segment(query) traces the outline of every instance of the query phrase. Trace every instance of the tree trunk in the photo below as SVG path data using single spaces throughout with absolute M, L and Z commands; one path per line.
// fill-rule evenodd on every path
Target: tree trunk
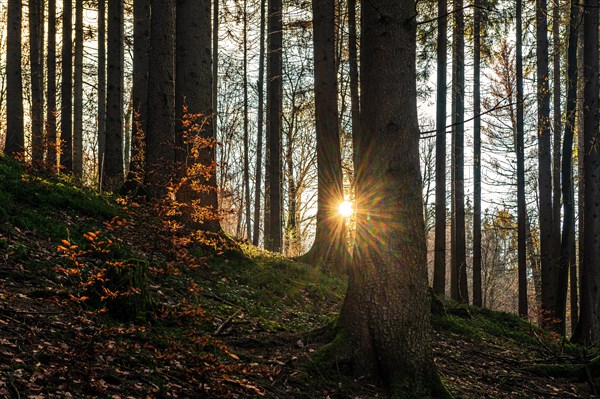
M 60 138 L 61 142 L 60 159 L 61 171 L 71 174 L 73 169 L 73 162 L 72 153 L 73 149 L 72 108 L 73 104 L 72 97 L 72 76 L 73 72 L 72 59 L 72 0 L 63 0 L 62 50 L 62 58 L 61 95 L 61 133 Z
M 560 250 L 557 293 L 557 303 L 558 329 L 563 336 L 565 332 L 566 303 L 571 256 L 571 243 L 574 237 L 574 222 L 575 218 L 574 211 L 574 193 L 572 163 L 573 144 L 576 119 L 577 95 L 577 60 L 578 26 L 580 22 L 579 11 L 579 4 L 574 0 L 571 5 L 569 28 L 567 71 L 567 94 L 566 117 L 564 140 L 562 152 L 562 167 L 561 172 L 562 178 L 563 214 L 564 215 Z
M 561 217 L 561 143 L 562 128 L 561 91 L 561 59 L 560 16 L 560 0 L 555 0 L 552 4 L 553 9 L 552 16 L 552 30 L 553 82 L 553 87 L 552 91 L 553 99 L 552 134 L 553 132 L 552 158 L 553 220 L 554 237 L 557 245 L 560 245 L 561 229 L 560 221 Z M 561 273 L 557 275 L 557 283 L 560 284 L 560 279 L 564 278 L 568 280 L 568 273 Z M 556 301 L 561 302 L 560 293 L 559 294 Z
M 75 42 L 74 65 L 74 82 L 73 93 L 74 107 L 73 120 L 74 124 L 73 129 L 73 174 L 76 178 L 81 179 L 83 174 L 83 0 L 75 0 Z
M 575 335 L 577 341 L 592 345 L 600 345 L 600 309 L 597 305 L 600 300 L 600 271 L 598 267 L 600 259 L 600 150 L 597 144 L 599 115 L 598 46 L 598 9 L 600 5 L 598 0 L 585 0 L 584 31 L 584 75 L 585 79 L 584 98 L 584 191 L 584 235 L 583 264 L 581 280 L 581 310 L 578 330 Z
M 434 266 L 433 288 L 436 294 L 445 296 L 446 288 L 446 128 L 447 68 L 447 27 L 448 23 L 447 12 L 447 0 L 442 0 L 438 2 L 437 70 L 437 94 L 436 117 L 436 203 L 435 211 L 436 217 L 435 225 Z
M 121 59 L 123 49 L 122 45 L 123 3 L 118 0 L 108 0 L 108 19 L 107 42 L 108 49 L 107 58 L 107 102 L 105 155 L 104 160 L 103 187 L 111 191 L 120 188 L 124 181 L 123 156 L 123 75 Z
M 250 190 L 249 169 L 249 112 L 248 83 L 248 23 L 247 0 L 244 0 L 243 7 L 243 81 L 244 103 L 244 135 L 243 139 L 244 143 L 244 169 L 243 173 L 245 196 L 245 205 L 246 231 L 246 239 L 251 240 L 251 210 L 250 206 L 251 202 Z
M 218 133 L 218 93 L 219 49 L 219 8 L 220 0 L 213 0 L 212 36 L 212 113 L 212 123 L 214 131 Z
M 181 168 L 187 169 L 183 175 L 182 187 L 177 194 L 179 201 L 193 213 L 200 211 L 193 206 L 194 201 L 199 201 L 202 213 L 209 216 L 200 218 L 193 216 L 191 222 L 201 224 L 202 230 L 213 233 L 219 233 L 221 229 L 219 222 L 215 155 L 216 143 L 212 121 L 212 81 L 211 28 L 211 4 L 209 0 L 178 0 L 176 16 L 176 78 L 175 93 L 177 137 L 177 167 L 181 174 Z M 196 119 L 200 116 L 199 124 L 204 117 L 209 117 L 199 131 L 187 130 L 182 123 Z M 194 190 L 192 187 L 197 182 L 205 187 L 201 190 Z M 191 151 L 194 146 L 198 153 Z
M 473 110 L 474 116 L 474 191 L 473 228 L 473 305 L 482 307 L 482 276 L 481 265 L 482 261 L 481 246 L 482 237 L 481 234 L 481 116 L 481 89 L 480 85 L 481 41 L 481 7 L 480 0 L 475 0 L 474 9 L 474 106 Z
M 43 41 L 44 13 L 43 0 L 29 0 L 29 23 L 30 45 L 31 88 L 31 121 L 32 135 L 31 139 L 32 153 L 32 164 L 37 167 L 42 167 L 44 151 L 44 141 L 43 137 L 44 125 L 43 104 L 44 106 L 43 61 Z
M 557 264 L 555 264 L 556 243 L 554 231 L 552 191 L 551 146 L 550 111 L 550 99 L 548 63 L 547 12 L 547 0 L 536 0 L 536 31 L 537 45 L 536 49 L 537 65 L 537 87 L 538 109 L 537 113 L 538 133 L 538 165 L 539 209 L 542 277 L 542 305 L 541 322 L 544 327 L 552 329 L 556 327 L 552 321 L 556 315 L 557 291 Z
M 455 288 L 453 298 L 461 302 L 468 303 L 469 299 L 467 282 L 466 259 L 465 211 L 464 204 L 464 93 L 464 12 L 462 0 L 454 0 L 454 15 L 455 21 L 453 33 L 453 99 L 452 103 L 453 109 L 453 127 L 455 168 L 454 173 L 453 218 L 454 232 L 453 239 L 455 247 L 455 253 L 453 267 L 455 277 L 459 280 L 454 283 Z
M 7 57 L 6 74 L 7 72 L 7 131 L 4 152 L 13 156 L 20 157 L 24 155 L 24 126 L 23 103 L 23 87 L 21 67 L 22 58 L 21 53 L 22 42 L 21 38 L 22 4 L 21 0 L 9 0 L 8 4 Z
M 356 0 L 348 0 L 348 23 L 349 71 L 350 84 L 351 106 L 352 133 L 354 153 L 353 152 L 354 170 L 354 179 L 359 172 L 357 166 L 358 162 L 357 157 L 358 140 L 360 136 L 360 106 L 359 83 L 358 58 L 357 37 Z
M 101 185 L 104 172 L 106 135 L 106 0 L 99 0 L 98 3 L 98 133 L 98 180 Z
M 523 81 L 522 26 L 522 0 L 517 0 L 516 21 L 516 56 L 517 102 L 516 140 L 517 164 L 517 206 L 518 218 L 517 222 L 518 234 L 518 312 L 521 317 L 526 317 L 528 314 L 527 263 L 527 223 L 528 225 L 527 215 L 525 189 L 525 166 L 524 143 L 524 100 Z
M 260 18 L 259 71 L 257 87 L 258 95 L 257 148 L 255 188 L 254 220 L 252 241 L 255 246 L 259 246 L 260 230 L 261 189 L 262 183 L 262 163 L 263 147 L 264 101 L 264 69 L 265 47 L 265 12 L 266 0 L 260 0 Z
M 411 1 L 374 0 L 363 3 L 362 24 L 370 29 L 362 29 L 361 60 L 361 83 L 362 105 L 360 163 L 361 172 L 357 184 L 357 237 L 350 283 L 340 318 L 340 337 L 346 338 L 347 347 L 339 349 L 349 351 L 356 375 L 370 375 L 380 379 L 394 397 L 424 398 L 429 397 L 443 397 L 435 390 L 439 386 L 431 350 L 430 304 L 427 291 L 426 248 L 421 192 L 415 188 L 421 186 L 419 159 L 419 131 L 417 119 L 415 61 L 416 35 L 415 4 Z
M 338 207 L 344 200 L 339 128 L 338 105 L 337 74 L 335 58 L 335 7 L 334 0 L 313 0 L 313 14 L 315 77 L 315 107 L 317 146 L 318 192 L 315 240 L 313 246 L 309 252 L 301 258 L 309 263 L 320 264 L 324 270 L 340 273 L 344 271 L 345 255 L 345 222 L 338 212 Z
M 148 81 L 149 59 L 150 17 L 150 4 L 149 0 L 134 0 L 134 24 L 133 75 L 132 98 L 133 118 L 131 134 L 132 139 L 131 152 L 131 160 L 126 184 L 129 190 L 134 190 L 143 182 L 144 160 L 145 149 L 144 146 L 144 139 L 147 129 L 148 107 Z
M 282 28 L 282 0 L 268 0 L 267 72 L 267 118 L 266 141 L 267 145 L 265 183 L 265 248 L 275 252 L 282 251 L 282 217 L 281 204 L 282 200 L 281 191 L 281 137 L 282 115 Z
M 585 190 L 584 167 L 584 121 L 584 92 L 585 84 L 583 51 L 584 45 L 584 27 L 582 22 L 578 29 L 579 37 L 577 55 L 578 81 L 577 86 L 577 116 L 578 162 L 578 216 L 579 220 L 578 227 L 578 242 L 577 255 L 578 283 L 579 288 L 578 297 L 581 298 L 581 289 L 583 286 L 582 276 L 584 253 L 583 255 L 584 243 L 584 208 Z M 582 7 L 585 0 L 574 0 Z M 580 18 L 583 22 L 583 10 Z M 580 305 L 580 315 L 581 313 L 581 303 Z M 576 327 L 573 332 L 577 332 Z
M 56 84 L 56 0 L 48 0 L 48 32 L 47 55 L 47 75 L 46 122 L 46 164 L 48 169 L 52 170 L 56 170 L 58 166 L 57 163 L 58 158 L 57 153 L 57 123 L 56 119 L 57 115 Z
M 167 193 L 167 184 L 172 177 L 172 169 L 174 158 L 175 130 L 175 83 L 173 79 L 175 75 L 175 0 L 151 0 L 150 55 L 150 64 L 148 84 L 148 125 L 146 135 L 146 166 L 145 185 L 149 198 L 158 199 Z

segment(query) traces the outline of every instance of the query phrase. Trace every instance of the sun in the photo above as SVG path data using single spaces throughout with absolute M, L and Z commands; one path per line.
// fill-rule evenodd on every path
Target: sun
M 344 217 L 351 217 L 354 211 L 353 208 L 352 203 L 348 201 L 344 201 L 339 205 L 338 210 L 339 214 Z

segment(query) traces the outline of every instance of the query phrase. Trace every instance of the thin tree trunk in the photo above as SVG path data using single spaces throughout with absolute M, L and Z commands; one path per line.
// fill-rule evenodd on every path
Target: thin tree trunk
M 219 8 L 220 0 L 213 0 L 212 36 L 212 125 L 215 132 L 218 132 L 218 93 L 219 49 Z
M 438 4 L 437 69 L 437 94 L 436 119 L 436 209 L 434 263 L 433 287 L 436 294 L 445 295 L 446 289 L 446 178 L 446 125 L 447 67 L 447 27 L 448 23 L 447 12 L 447 0 L 440 0 Z
M 516 139 L 517 165 L 517 198 L 518 218 L 517 222 L 518 234 L 518 289 L 519 295 L 518 308 L 518 312 L 521 317 L 525 317 L 528 315 L 527 262 L 527 224 L 528 226 L 525 191 L 525 166 L 524 143 L 524 107 L 522 43 L 523 36 L 522 27 L 522 0 L 517 0 L 516 35 L 516 56 L 517 102 L 517 135 Z
M 553 83 L 553 87 L 552 91 L 553 99 L 553 114 L 552 121 L 553 143 L 552 149 L 553 153 L 552 158 L 553 220 L 554 235 L 557 245 L 560 245 L 561 227 L 560 222 L 561 216 L 561 137 L 563 128 L 562 123 L 561 96 L 561 65 L 560 20 L 560 0 L 553 0 L 552 27 Z M 561 278 L 568 279 L 568 273 L 558 273 L 558 284 Z M 559 292 L 558 302 L 561 301 Z
M 74 83 L 73 92 L 74 108 L 73 119 L 74 123 L 73 130 L 73 174 L 76 178 L 81 179 L 83 174 L 83 0 L 75 0 L 75 42 L 74 65 Z
M 8 0 L 7 59 L 6 71 L 7 75 L 7 131 L 4 152 L 13 156 L 19 157 L 24 155 L 24 126 L 23 103 L 23 87 L 21 67 L 22 58 L 21 53 L 22 40 L 21 35 L 22 9 L 22 4 L 21 0 Z
M 464 204 L 464 81 L 464 11 L 462 0 L 454 0 L 454 15 L 455 21 L 453 35 L 453 108 L 454 122 L 453 126 L 455 167 L 454 174 L 454 209 L 453 209 L 455 254 L 453 267 L 457 278 L 457 290 L 455 299 L 465 303 L 469 301 L 467 280 L 466 261 L 465 209 Z
M 567 71 L 567 100 L 565 129 L 562 153 L 562 167 L 561 172 L 562 178 L 563 214 L 564 215 L 560 250 L 558 278 L 557 309 L 556 313 L 559 318 L 558 327 L 561 334 L 565 334 L 566 325 L 565 321 L 566 315 L 566 304 L 571 256 L 571 243 L 574 237 L 574 222 L 575 218 L 574 211 L 574 193 L 572 163 L 574 132 L 576 120 L 577 94 L 577 54 L 579 15 L 579 5 L 573 0 L 571 7 L 569 29 Z
M 555 263 L 556 243 L 554 232 L 552 189 L 552 166 L 550 112 L 550 99 L 548 63 L 547 12 L 547 0 L 536 0 L 536 31 L 537 45 L 536 49 L 537 65 L 537 88 L 538 108 L 537 115 L 538 137 L 538 165 L 539 209 L 542 276 L 542 305 L 541 322 L 546 328 L 555 329 L 556 327 L 552 321 L 556 315 L 557 291 L 557 267 Z
M 585 83 L 583 50 L 584 46 L 583 23 L 579 25 L 579 38 L 577 54 L 578 79 L 577 94 L 577 113 L 578 161 L 578 212 L 579 216 L 578 231 L 578 258 L 577 267 L 579 294 L 581 300 L 581 290 L 584 283 L 582 280 L 583 262 L 584 256 L 583 252 L 584 246 L 584 218 L 585 209 L 584 205 L 585 193 L 584 164 L 584 118 L 584 93 Z M 585 0 L 576 0 L 581 8 Z M 583 7 L 581 17 L 583 21 Z M 581 313 L 581 301 L 580 303 L 580 315 Z M 574 329 L 574 334 L 578 331 Z
M 72 156 L 73 146 L 73 132 L 72 119 L 73 115 L 72 108 L 73 104 L 72 97 L 72 76 L 73 72 L 72 59 L 72 0 L 63 0 L 62 50 L 61 103 L 61 133 L 60 138 L 61 142 L 60 163 L 62 171 L 70 175 L 73 170 L 73 160 Z
M 132 139 L 131 152 L 131 161 L 129 165 L 129 171 L 126 184 L 130 190 L 135 190 L 139 184 L 143 182 L 144 160 L 145 149 L 144 146 L 144 139 L 147 129 L 148 107 L 148 84 L 149 58 L 150 20 L 150 4 L 149 0 L 134 0 L 134 38 L 133 61 L 133 75 L 132 98 L 133 118 L 131 134 Z
M 108 19 L 107 42 L 108 49 L 107 58 L 107 98 L 106 131 L 103 183 L 103 187 L 109 190 L 120 189 L 124 181 L 123 154 L 123 75 L 121 59 L 123 49 L 122 45 L 123 3 L 119 0 L 108 0 Z
M 98 133 L 98 181 L 101 185 L 104 170 L 106 135 L 106 0 L 98 0 Z
M 281 178 L 281 136 L 282 114 L 282 19 L 282 0 L 268 0 L 267 72 L 267 121 L 266 138 L 267 146 L 265 184 L 266 201 L 265 206 L 265 248 L 275 252 L 281 251 L 282 245 Z
M 43 59 L 43 39 L 44 13 L 43 0 L 29 0 L 29 23 L 30 45 L 31 89 L 32 102 L 31 105 L 31 121 L 32 135 L 31 139 L 32 153 L 32 163 L 37 167 L 42 167 L 44 151 L 44 141 L 43 137 L 44 125 L 43 104 L 44 106 Z
M 600 197 L 600 150 L 597 144 L 599 116 L 599 85 L 598 74 L 599 70 L 598 35 L 598 10 L 600 5 L 598 0 L 585 0 L 584 31 L 584 75 L 585 79 L 584 98 L 584 177 L 585 181 L 584 216 L 584 233 L 583 264 L 581 280 L 581 307 L 580 320 L 575 340 L 591 345 L 600 345 L 600 309 L 597 305 L 600 298 L 600 272 L 598 268 L 600 261 Z
M 254 245 L 259 246 L 260 230 L 261 189 L 262 183 L 262 174 L 263 166 L 262 162 L 263 148 L 264 102 L 264 69 L 265 47 L 265 12 L 266 0 L 260 0 L 260 6 L 261 8 L 259 44 L 259 71 L 257 87 L 258 93 L 258 111 L 257 134 L 257 147 L 255 191 L 254 218 L 253 232 L 252 241 Z
M 48 32 L 47 55 L 47 86 L 46 109 L 46 164 L 49 170 L 56 170 L 58 166 L 57 163 L 57 123 L 56 116 L 57 118 L 56 81 L 56 0 L 48 0 Z
M 474 105 L 473 112 L 475 116 L 474 123 L 474 186 L 473 233 L 473 305 L 482 307 L 482 273 L 481 268 L 482 264 L 481 243 L 482 239 L 481 232 L 481 116 L 481 89 L 480 85 L 481 41 L 481 7 L 480 0 L 475 0 L 474 9 Z
M 249 241 L 251 238 L 251 206 L 249 168 L 249 120 L 248 109 L 249 105 L 248 92 L 248 36 L 248 23 L 247 0 L 244 0 L 243 7 L 243 80 L 244 102 L 244 135 L 243 139 L 244 143 L 244 169 L 243 173 L 245 196 L 246 237 Z

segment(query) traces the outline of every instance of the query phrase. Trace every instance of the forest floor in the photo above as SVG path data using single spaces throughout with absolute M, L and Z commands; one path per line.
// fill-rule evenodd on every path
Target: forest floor
M 206 239 L 200 247 L 169 230 L 155 218 L 149 217 L 143 205 L 119 197 L 105 198 L 65 181 L 33 174 L 0 157 L 0 397 L 15 398 L 188 398 L 385 398 L 385 392 L 371 379 L 351 375 L 348 365 L 319 357 L 344 296 L 345 280 L 328 276 L 315 268 L 264 252 L 246 244 L 228 244 L 228 248 Z M 435 362 L 449 390 L 457 398 L 592 398 L 597 385 L 594 353 L 560 339 L 512 315 L 437 300 L 433 312 Z M 105 270 L 111 267 L 136 273 L 120 273 L 136 287 L 122 294 L 110 283 Z M 144 284 L 135 283 L 138 271 L 144 275 Z M 132 300 L 141 294 L 146 300 L 141 304 Z

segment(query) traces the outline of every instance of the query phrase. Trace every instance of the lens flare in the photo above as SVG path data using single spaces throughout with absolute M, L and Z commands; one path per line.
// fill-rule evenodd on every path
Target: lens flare
M 348 201 L 344 201 L 339 205 L 338 210 L 339 214 L 344 217 L 349 217 L 354 213 L 352 203 Z

